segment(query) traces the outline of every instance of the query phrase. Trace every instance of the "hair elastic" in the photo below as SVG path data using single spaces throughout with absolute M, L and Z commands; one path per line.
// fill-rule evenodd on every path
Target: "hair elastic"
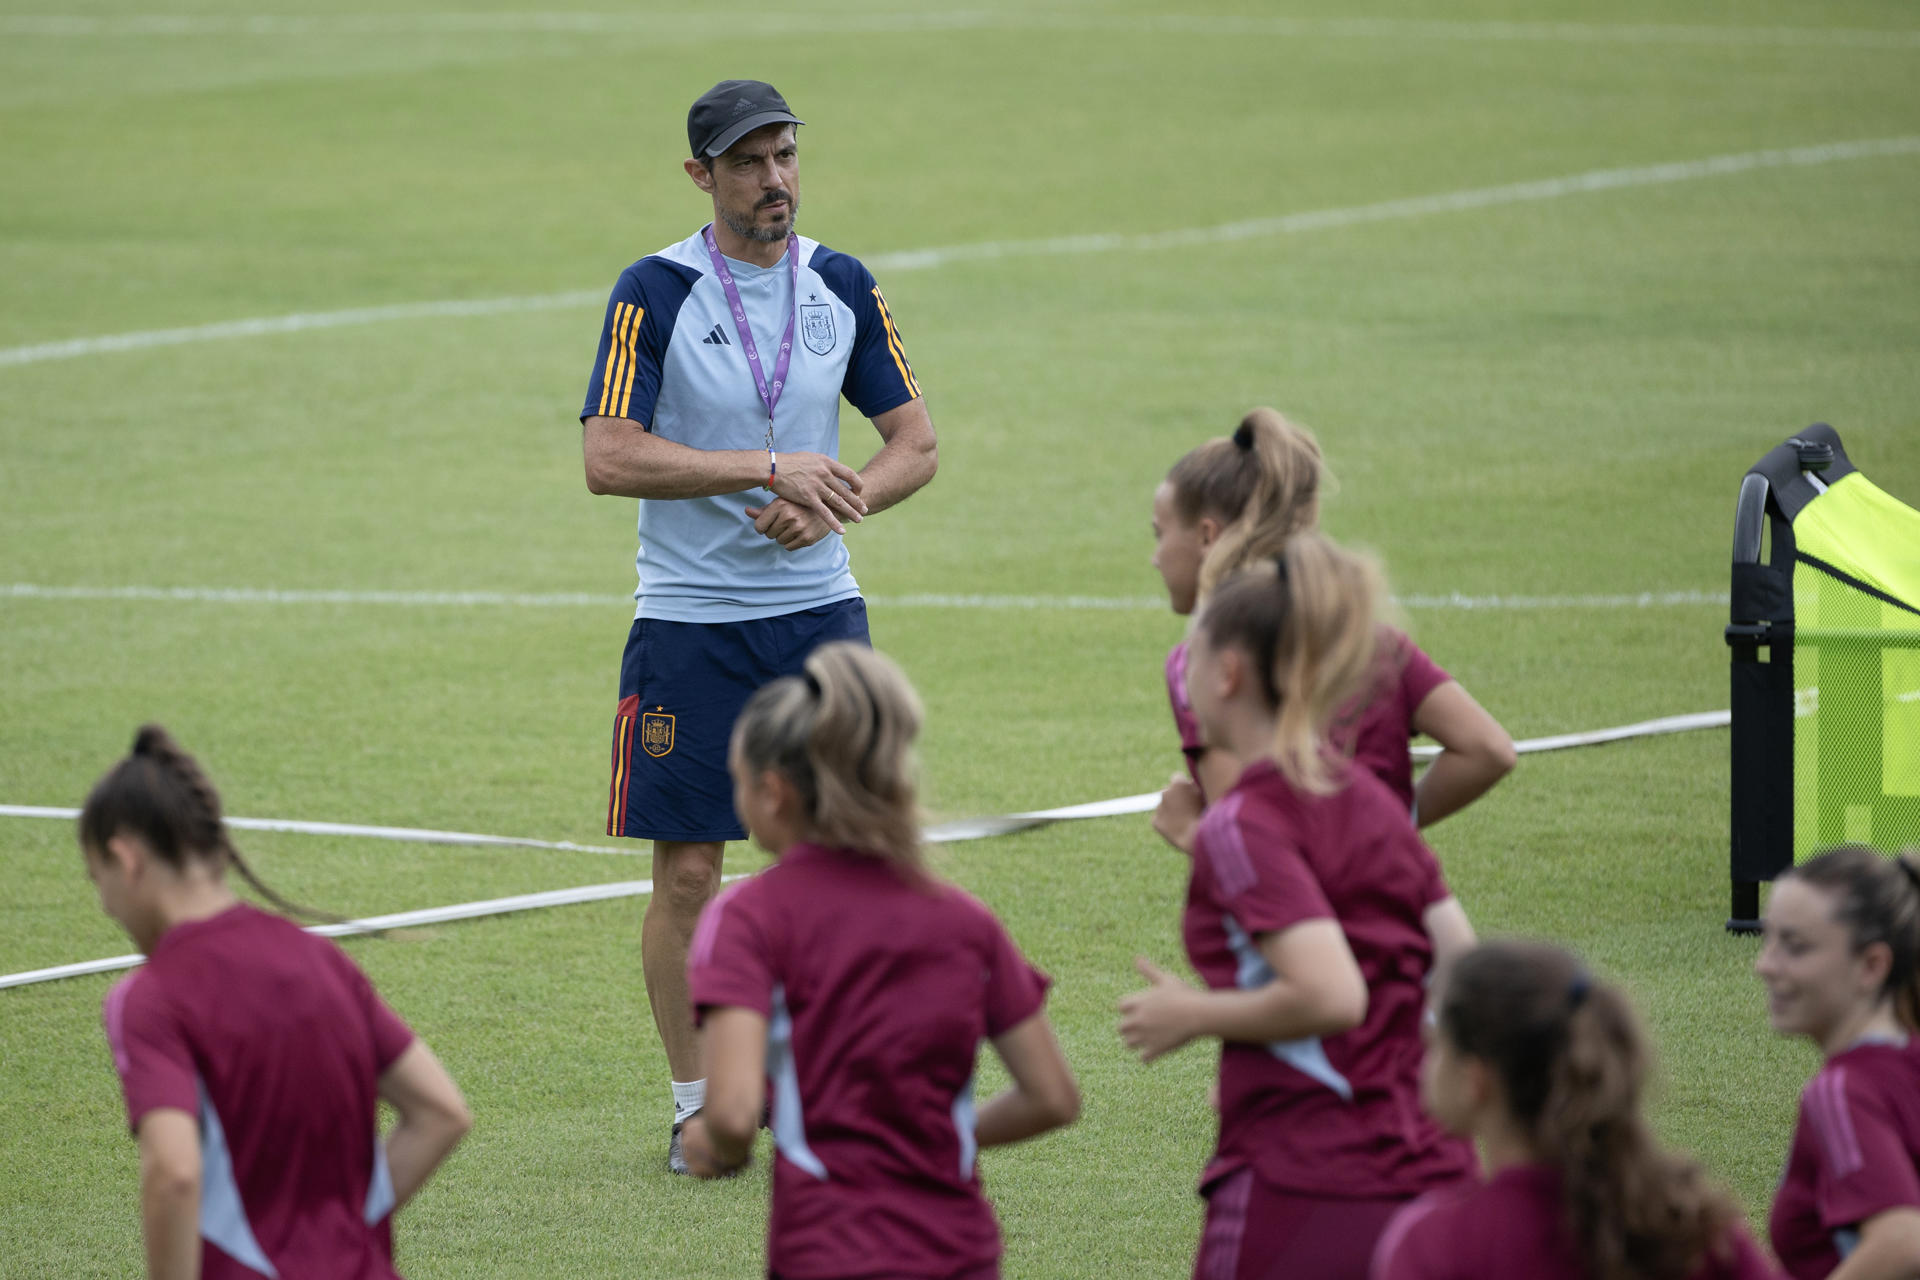
M 1277 582 L 1283 595 L 1287 593 L 1289 588 L 1289 570 L 1284 552 L 1273 557 Z
M 817 701 L 822 697 L 822 686 L 819 680 L 811 670 L 804 670 L 801 674 L 803 680 L 812 697 Z
M 1232 436 L 1232 441 L 1235 446 L 1244 452 L 1251 452 L 1254 445 L 1254 435 L 1250 423 L 1243 421 L 1236 429 Z
M 1567 1003 L 1569 1012 L 1577 1010 L 1585 1001 L 1591 990 L 1592 982 L 1590 975 L 1581 970 L 1570 980 L 1567 990 Z
M 1916 869 L 1904 856 L 1896 854 L 1892 860 L 1916 891 L 1920 893 L 1920 869 Z

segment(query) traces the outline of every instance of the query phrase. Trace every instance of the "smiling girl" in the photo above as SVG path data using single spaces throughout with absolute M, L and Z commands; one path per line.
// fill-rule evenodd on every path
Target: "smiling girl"
M 1802 1092 L 1799 1117 L 1768 1225 L 1774 1250 L 1794 1280 L 1874 1280 L 1920 1276 L 1920 1040 L 1920 862 L 1912 851 L 1890 860 L 1867 848 L 1849 845 L 1817 856 L 1780 877 L 1770 896 L 1756 972 L 1767 989 L 1769 1015 L 1775 1031 L 1812 1040 L 1826 1061 Z

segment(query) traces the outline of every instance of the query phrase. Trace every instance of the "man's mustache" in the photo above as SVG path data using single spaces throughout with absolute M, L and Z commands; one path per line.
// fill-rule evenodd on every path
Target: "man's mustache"
M 756 208 L 764 207 L 779 202 L 793 203 L 791 198 L 786 192 L 777 190 L 767 194 L 757 203 Z

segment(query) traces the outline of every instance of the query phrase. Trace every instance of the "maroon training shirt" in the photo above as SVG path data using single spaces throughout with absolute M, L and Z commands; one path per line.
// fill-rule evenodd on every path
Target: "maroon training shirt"
M 1544 1166 L 1518 1166 L 1500 1170 L 1485 1184 L 1466 1184 L 1430 1193 L 1400 1211 L 1382 1236 L 1373 1262 L 1372 1280 L 1589 1280 L 1589 1273 L 1570 1230 L 1557 1172 Z M 1711 1254 L 1693 1274 L 1693 1280 L 1778 1280 L 1778 1276 L 1740 1222 L 1735 1222 L 1717 1257 Z
M 998 1227 L 975 1170 L 973 1075 L 979 1041 L 1000 1035 L 1041 1011 L 1048 980 L 1026 962 L 993 914 L 959 888 L 920 878 L 877 856 L 801 844 L 763 872 L 728 889 L 703 912 L 689 956 L 689 986 L 697 1011 L 725 1006 L 751 1009 L 769 1019 L 768 1069 L 776 1153 L 769 1232 L 769 1268 L 785 1278 L 948 1276 L 995 1265 L 1001 1249 Z
M 1833 1056 L 1805 1087 L 1787 1164 L 1770 1213 L 1769 1231 L 1773 1248 L 1788 1274 L 1797 1279 L 1828 1276 L 1857 1242 L 1858 1224 L 1880 1212 L 1897 1207 L 1920 1208 L 1920 1038 L 1911 1036 L 1906 1044 L 1863 1043 Z
M 1402 632 L 1387 628 L 1381 629 L 1377 679 L 1364 701 L 1337 714 L 1329 733 L 1333 745 L 1383 781 L 1410 811 L 1414 797 L 1409 740 L 1414 736 L 1413 717 L 1422 701 L 1452 678 Z M 1184 640 L 1169 651 L 1165 666 L 1165 677 L 1173 716 L 1189 771 L 1198 786 L 1196 763 L 1206 748 L 1186 690 L 1187 646 Z
M 307 934 L 289 921 L 241 903 L 210 919 L 176 925 L 162 936 L 145 966 L 124 977 L 105 997 L 104 1022 L 133 1130 L 155 1108 L 177 1108 L 199 1121 L 203 1168 L 200 1213 L 204 1280 L 261 1276 L 390 1280 L 397 1275 L 391 1261 L 392 1184 L 376 1140 L 377 1079 L 413 1041 L 413 1034 L 382 1001 L 357 966 L 331 942 Z
M 1340 764 L 1341 789 L 1328 797 L 1298 792 L 1268 759 L 1251 764 L 1228 794 L 1207 809 L 1200 823 L 1183 925 L 1189 960 L 1210 989 L 1254 989 L 1273 979 L 1256 939 L 1306 921 L 1332 918 L 1342 927 L 1369 990 L 1364 1024 L 1339 1035 L 1270 1044 L 1224 1043 L 1220 1065 L 1221 1124 L 1217 1151 L 1203 1177 L 1203 1188 L 1236 1168 L 1251 1165 L 1272 1187 L 1336 1199 L 1409 1197 L 1469 1175 L 1476 1163 L 1470 1145 L 1441 1131 L 1421 1110 L 1418 1094 L 1424 988 L 1433 957 L 1422 914 L 1449 894 L 1438 865 L 1394 795 L 1367 770 Z

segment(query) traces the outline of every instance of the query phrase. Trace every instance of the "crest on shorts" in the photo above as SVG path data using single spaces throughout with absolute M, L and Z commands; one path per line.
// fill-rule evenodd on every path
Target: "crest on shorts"
M 673 750 L 675 715 L 652 712 L 641 715 L 640 732 L 640 743 L 646 754 L 652 757 L 663 757 Z
M 817 355 L 825 355 L 831 352 L 836 341 L 830 304 L 802 304 L 801 309 L 802 317 L 802 338 L 807 349 Z

